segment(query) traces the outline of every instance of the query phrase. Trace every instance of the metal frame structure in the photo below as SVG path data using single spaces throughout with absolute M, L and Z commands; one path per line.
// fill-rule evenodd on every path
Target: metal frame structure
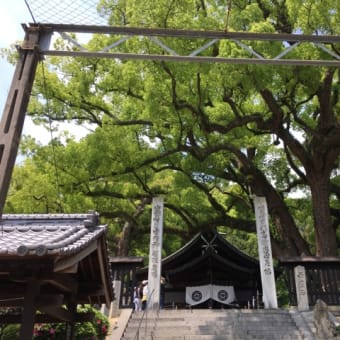
M 222 63 L 245 64 L 286 65 L 317 66 L 332 66 L 339 67 L 340 55 L 331 48 L 332 44 L 340 43 L 340 36 L 288 34 L 272 33 L 259 33 L 189 30 L 124 27 L 71 25 L 52 24 L 38 25 L 47 36 L 53 33 L 59 33 L 61 37 L 71 43 L 76 49 L 71 51 L 65 49 L 59 50 L 42 47 L 40 52 L 45 55 L 64 56 L 127 59 L 136 59 L 166 61 L 189 62 Z M 117 38 L 115 42 L 97 51 L 89 51 L 67 33 L 108 34 Z M 248 57 L 241 56 L 237 57 L 223 56 L 205 56 L 200 54 L 212 46 L 223 40 L 228 40 L 237 45 Z M 291 59 L 289 54 L 302 44 L 308 44 L 322 50 L 329 59 L 315 60 Z M 159 48 L 159 53 L 149 54 L 146 50 L 126 53 L 119 51 L 119 47 L 124 46 L 125 41 L 134 37 L 147 41 L 152 45 Z M 277 56 L 263 56 L 252 47 L 252 43 L 264 42 L 271 43 L 275 41 L 280 42 L 285 46 Z M 200 47 L 186 55 L 174 50 L 171 46 L 171 39 L 196 40 L 196 41 L 205 40 Z
M 5 202 L 22 132 L 26 110 L 34 80 L 37 64 L 42 57 L 50 55 L 58 56 L 104 58 L 164 61 L 214 63 L 247 64 L 270 65 L 340 67 L 340 56 L 333 47 L 340 42 L 340 36 L 267 33 L 232 32 L 218 31 L 183 30 L 150 28 L 74 25 L 51 24 L 30 24 L 29 26 L 23 25 L 25 32 L 25 39 L 19 50 L 19 58 L 0 124 L 0 219 Z M 72 37 L 69 33 L 98 34 L 112 35 L 114 42 L 99 51 L 89 51 Z M 289 54 L 302 44 L 310 44 L 323 51 L 324 59 L 316 60 L 292 59 Z M 241 57 L 213 56 L 209 48 L 223 40 L 228 40 L 242 49 Z M 119 52 L 119 48 L 125 46 L 124 42 L 131 38 L 146 39 L 157 53 L 151 53 L 144 51 Z M 252 47 L 252 43 L 263 42 L 271 43 L 275 41 L 280 42 L 284 48 L 279 55 L 269 57 L 262 55 Z M 171 49 L 171 39 L 185 39 L 189 41 L 198 40 L 197 46 L 203 41 L 200 47 L 186 55 Z M 72 49 L 68 48 L 57 50 L 50 47 L 51 38 L 54 33 L 59 33 Z

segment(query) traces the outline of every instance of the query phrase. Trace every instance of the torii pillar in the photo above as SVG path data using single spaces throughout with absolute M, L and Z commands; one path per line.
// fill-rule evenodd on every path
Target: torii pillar
M 163 211 L 164 201 L 163 197 L 154 197 L 152 203 L 152 217 L 151 224 L 150 247 L 149 260 L 148 283 L 148 300 L 147 305 L 149 310 L 158 310 L 160 307 L 160 287 L 161 271 L 162 249 L 163 225 Z
M 266 198 L 264 197 L 253 196 L 256 220 L 256 224 L 258 243 L 258 248 L 260 264 L 261 276 L 262 288 L 264 307 L 267 309 L 273 308 L 274 309 L 278 308 L 275 279 L 273 263 L 269 229 L 268 212 Z

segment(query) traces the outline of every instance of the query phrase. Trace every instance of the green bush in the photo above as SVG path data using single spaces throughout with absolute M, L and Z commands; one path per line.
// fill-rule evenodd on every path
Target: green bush
M 75 324 L 75 340 L 96 340 L 105 339 L 108 331 L 109 323 L 108 318 L 104 315 L 98 310 L 90 306 L 84 306 L 82 307 L 78 307 L 78 313 L 86 313 L 93 312 L 95 316 L 92 322 L 88 322 L 78 323 Z M 36 324 L 34 330 L 33 339 L 45 340 L 49 339 L 64 340 L 66 332 L 66 323 L 60 323 L 56 324 L 52 323 L 47 324 Z
M 276 283 L 277 293 L 278 303 L 281 308 L 288 308 L 290 304 L 290 301 L 288 287 L 288 281 L 287 276 L 285 272 L 284 272 L 276 279 Z
M 0 339 L 3 340 L 15 340 L 19 338 L 20 325 L 18 324 L 0 324 Z M 21 308 L 1 307 L 0 310 L 0 315 L 4 315 L 8 314 L 15 315 L 20 315 L 22 311 Z
M 3 328 L 2 326 L 2 334 L 0 338 L 2 340 L 14 340 L 19 339 L 19 337 L 20 325 L 16 324 L 11 324 L 7 325 L 6 324 Z

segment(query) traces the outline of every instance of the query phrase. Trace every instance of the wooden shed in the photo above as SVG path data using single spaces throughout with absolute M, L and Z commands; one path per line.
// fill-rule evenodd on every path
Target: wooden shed
M 22 312 L 17 315 L 0 315 L 0 323 L 21 323 L 20 339 L 28 339 L 32 338 L 34 323 L 51 322 L 66 322 L 69 326 L 68 338 L 73 339 L 73 326 L 76 321 L 84 320 L 87 316 L 77 314 L 77 304 L 84 304 L 99 305 L 104 304 L 109 306 L 114 296 L 108 258 L 106 238 L 106 225 L 99 225 L 98 213 L 92 212 L 88 214 L 22 215 L 3 215 L 0 224 L 0 307 L 13 307 Z

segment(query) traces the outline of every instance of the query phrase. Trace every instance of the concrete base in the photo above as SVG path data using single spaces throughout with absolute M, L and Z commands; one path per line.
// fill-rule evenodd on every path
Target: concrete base
M 131 317 L 133 310 L 131 309 L 119 309 L 120 313 L 117 317 L 113 317 L 109 319 L 110 323 L 110 329 L 109 333 L 106 338 L 106 340 L 118 340 L 122 338 L 125 329 Z

